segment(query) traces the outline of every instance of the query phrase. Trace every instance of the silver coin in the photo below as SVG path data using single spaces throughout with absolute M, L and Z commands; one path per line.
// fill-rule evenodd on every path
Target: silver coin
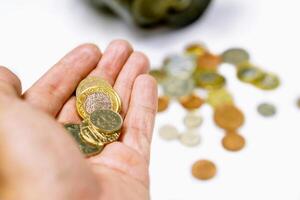
M 90 114 L 95 111 L 99 109 L 103 109 L 108 110 L 112 108 L 111 100 L 110 99 L 108 95 L 104 93 L 98 92 L 90 95 L 86 98 L 85 105 L 85 109 L 88 114 Z
M 250 58 L 250 57 L 249 53 L 245 50 L 241 48 L 232 48 L 227 50 L 222 54 L 222 58 L 223 62 L 224 62 L 236 65 L 240 64 L 249 60 Z
M 165 95 L 171 97 L 175 97 L 175 98 L 184 96 L 188 95 L 192 93 L 195 87 L 194 82 L 192 79 L 184 79 L 173 77 L 169 77 L 162 85 Z
M 185 116 L 183 121 L 186 127 L 189 128 L 198 128 L 203 122 L 203 118 L 199 115 L 195 113 L 191 112 L 189 113 Z
M 159 133 L 160 137 L 165 140 L 173 140 L 178 138 L 179 134 L 178 130 L 174 126 L 170 125 L 165 125 L 161 127 L 160 126 Z
M 194 131 L 196 130 L 187 130 L 185 133 L 181 134 L 179 138 L 181 143 L 185 146 L 189 147 L 193 147 L 199 145 L 201 139 L 199 134 Z
M 258 113 L 263 116 L 266 117 L 274 116 L 276 113 L 276 107 L 273 105 L 269 103 L 263 103 L 261 104 L 257 107 L 257 109 Z

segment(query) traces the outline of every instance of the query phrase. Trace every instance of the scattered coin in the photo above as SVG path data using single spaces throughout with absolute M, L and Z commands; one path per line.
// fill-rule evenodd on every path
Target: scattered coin
M 245 64 L 247 65 L 243 65 L 238 68 L 237 75 L 238 79 L 242 81 L 242 82 L 253 83 L 263 78 L 264 74 L 261 70 L 255 67 L 250 64 Z
M 192 175 L 196 178 L 202 180 L 207 180 L 211 179 L 216 176 L 217 170 L 216 166 L 212 161 L 206 160 L 199 160 L 194 163 L 192 167 Z
M 187 131 L 179 136 L 180 141 L 183 145 L 188 147 L 192 147 L 196 146 L 200 144 L 200 135 L 195 132 L 195 130 L 185 130 Z
M 296 102 L 297 107 L 300 108 L 300 98 L 298 98 Z
M 271 90 L 275 89 L 280 85 L 280 81 L 278 77 L 275 75 L 269 73 L 265 73 L 263 77 L 254 83 L 256 87 L 257 87 L 264 90 Z
M 232 105 L 222 105 L 224 106 L 217 107 L 214 114 L 214 119 L 216 123 L 219 127 L 223 128 L 226 130 L 235 130 L 242 126 L 244 122 L 244 116 L 243 114 L 236 106 Z
M 223 62 L 229 63 L 235 65 L 237 65 L 244 62 L 248 61 L 250 58 L 249 53 L 245 50 L 241 48 L 232 48 L 227 50 L 222 54 L 222 58 Z
M 188 53 L 193 54 L 197 56 L 201 56 L 205 54 L 207 50 L 205 46 L 205 45 L 197 43 L 198 44 L 191 44 L 186 47 L 185 51 Z
M 158 99 L 158 107 L 157 111 L 160 112 L 162 112 L 166 110 L 169 106 L 169 97 L 165 96 L 160 96 Z
M 173 140 L 178 138 L 179 137 L 179 133 L 177 129 L 172 125 L 166 125 L 162 126 L 159 130 L 159 134 L 162 139 L 167 140 Z
M 179 101 L 182 106 L 188 110 L 194 110 L 199 108 L 204 104 L 204 100 L 200 97 L 194 93 L 193 94 L 185 96 L 179 98 Z
M 239 151 L 244 148 L 246 142 L 245 141 L 244 137 L 243 137 L 237 133 L 233 131 L 227 133 L 226 134 L 223 139 L 222 142 L 223 147 L 229 151 Z
M 192 93 L 194 89 L 194 83 L 192 79 L 182 79 L 173 77 L 169 77 L 163 84 L 163 89 L 166 96 L 172 97 L 176 98 L 188 95 Z
M 199 70 L 198 72 L 194 74 L 194 79 L 197 86 L 202 88 L 210 90 L 213 89 L 218 89 L 223 88 L 226 82 L 225 78 L 221 75 L 214 71 L 207 70 L 201 71 L 203 70 Z
M 276 107 L 273 105 L 269 103 L 263 103 L 261 104 L 257 107 L 257 109 L 258 113 L 263 116 L 266 117 L 274 116 L 276 113 Z
M 206 52 L 206 53 L 201 56 L 199 56 L 198 61 L 198 67 L 202 69 L 209 70 L 216 70 L 218 66 L 219 66 L 221 62 L 221 58 L 219 56 L 211 54 L 211 53 Z
M 158 83 L 162 83 L 167 77 L 167 76 L 166 72 L 161 69 L 154 69 L 149 72 L 149 73 L 157 82 Z
M 209 104 L 214 108 L 224 105 L 233 105 L 234 103 L 234 101 L 232 95 L 224 88 L 220 89 L 214 90 L 209 91 L 208 95 L 207 100 L 206 100 L 208 104 Z
M 189 112 L 184 118 L 184 123 L 186 127 L 191 129 L 194 128 L 198 128 L 203 123 L 203 119 L 200 115 L 193 112 Z

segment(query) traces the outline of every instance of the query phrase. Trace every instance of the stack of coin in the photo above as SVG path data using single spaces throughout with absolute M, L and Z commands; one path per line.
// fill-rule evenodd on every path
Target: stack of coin
M 121 133 L 121 129 L 123 122 L 123 120 L 119 113 L 121 109 L 121 101 L 118 95 L 114 90 L 109 83 L 102 79 L 97 77 L 88 77 L 82 81 L 77 88 L 76 93 L 76 106 L 78 114 L 83 118 L 82 124 L 65 124 L 65 127 L 74 138 L 78 144 L 82 152 L 87 156 L 92 156 L 100 153 L 106 144 L 117 141 Z

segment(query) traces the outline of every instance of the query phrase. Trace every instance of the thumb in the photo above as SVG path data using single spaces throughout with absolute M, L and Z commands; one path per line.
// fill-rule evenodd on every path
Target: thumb
M 11 97 L 15 97 L 16 98 L 20 96 L 22 91 L 21 87 L 21 83 L 18 77 L 12 72 L 8 69 L 4 67 L 0 66 L 0 106 L 3 105 L 3 101 L 11 99 Z

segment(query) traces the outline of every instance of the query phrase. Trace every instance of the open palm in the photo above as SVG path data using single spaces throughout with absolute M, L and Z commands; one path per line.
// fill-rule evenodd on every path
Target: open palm
M 150 146 L 157 104 L 157 91 L 155 81 L 147 73 L 149 66 L 148 60 L 141 52 L 134 52 L 129 44 L 122 40 L 116 40 L 111 43 L 103 54 L 95 45 L 87 44 L 79 46 L 64 57 L 29 89 L 22 96 L 20 83 L 17 77 L 5 68 L 0 68 L 0 145 L 4 148 L 0 148 L 0 161 L 7 164 L 0 166 L 0 174 L 3 179 L 1 188 L 7 199 L 33 199 L 94 199 L 136 199 L 140 200 L 149 198 L 149 176 L 148 171 L 150 155 Z M 76 112 L 74 92 L 78 83 L 87 76 L 98 76 L 103 78 L 111 84 L 122 99 L 122 108 L 121 115 L 125 118 L 120 141 L 108 144 L 99 155 L 86 159 L 81 154 L 72 138 L 65 131 L 60 123 L 80 123 L 81 119 Z

